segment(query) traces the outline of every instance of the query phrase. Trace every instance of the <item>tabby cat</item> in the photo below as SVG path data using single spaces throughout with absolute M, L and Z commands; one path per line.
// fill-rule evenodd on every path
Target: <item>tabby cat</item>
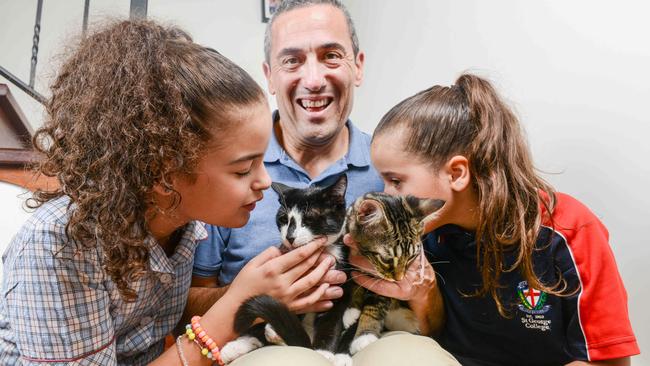
M 348 249 L 341 241 L 347 231 L 358 244 L 359 253 L 367 258 L 374 267 L 373 276 L 392 281 L 397 281 L 403 278 L 409 265 L 420 256 L 422 249 L 421 240 L 424 217 L 430 217 L 445 203 L 440 200 L 393 196 L 382 193 L 368 193 L 356 200 L 346 212 L 345 197 L 347 177 L 343 174 L 333 185 L 324 188 L 312 187 L 305 189 L 294 188 L 278 183 L 273 183 L 272 187 L 278 193 L 281 206 L 275 218 L 282 237 L 281 249 L 285 251 L 291 250 L 322 236 L 328 237 L 327 251 L 337 258 L 337 268 L 344 271 L 349 278 L 343 286 L 344 295 L 335 301 L 331 309 L 323 313 L 303 315 L 302 322 L 282 304 L 268 296 L 256 296 L 243 303 L 236 316 L 235 330 L 243 336 L 225 345 L 222 350 L 222 356 L 228 363 L 243 354 L 269 343 L 284 344 L 315 349 L 336 365 L 351 365 L 351 356 L 378 338 L 383 329 L 402 330 L 419 333 L 416 317 L 404 302 L 378 295 L 355 284 L 350 278 L 351 269 L 347 261 Z M 251 325 L 256 318 L 263 318 L 268 324 Z

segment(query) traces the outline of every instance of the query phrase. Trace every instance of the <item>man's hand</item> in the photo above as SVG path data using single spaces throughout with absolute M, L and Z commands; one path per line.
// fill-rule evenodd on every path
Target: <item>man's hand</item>
M 290 310 L 298 312 L 324 310 L 331 306 L 331 299 L 339 297 L 343 294 L 340 287 L 330 285 L 340 283 L 338 279 L 340 272 L 331 270 L 336 261 L 329 255 L 322 253 L 326 241 L 323 237 L 282 255 L 279 249 L 275 247 L 270 247 L 254 258 L 242 269 L 230 286 L 228 292 L 242 302 L 251 297 L 262 294 L 267 294 L 286 304 Z

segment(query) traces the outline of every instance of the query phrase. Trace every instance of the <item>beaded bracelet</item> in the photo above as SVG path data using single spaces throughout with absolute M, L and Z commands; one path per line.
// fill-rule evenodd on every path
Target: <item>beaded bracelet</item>
M 189 339 L 201 347 L 201 354 L 209 359 L 214 360 L 218 365 L 223 366 L 224 364 L 221 359 L 219 349 L 213 339 L 209 337 L 205 331 L 201 327 L 199 322 L 200 318 L 198 315 L 191 318 L 191 323 L 186 325 L 186 334 Z
M 177 351 L 180 359 L 183 366 L 189 366 L 189 364 L 185 356 L 183 349 L 182 350 L 181 338 L 185 336 L 186 335 L 181 335 L 176 338 Z

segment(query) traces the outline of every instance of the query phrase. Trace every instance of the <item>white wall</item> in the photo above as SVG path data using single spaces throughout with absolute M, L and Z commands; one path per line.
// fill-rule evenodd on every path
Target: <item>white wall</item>
M 650 165 L 645 161 L 650 155 L 650 123 L 646 107 L 650 99 L 650 50 L 648 46 L 650 3 L 642 1 L 548 1 L 410 0 L 345 0 L 356 23 L 362 47 L 367 56 L 365 83 L 357 92 L 352 119 L 366 131 L 371 132 L 382 115 L 401 99 L 434 84 L 449 84 L 464 70 L 478 71 L 492 79 L 517 110 L 526 127 L 538 167 L 544 171 L 558 173 L 545 175 L 559 190 L 572 194 L 590 206 L 609 228 L 612 246 L 627 288 L 633 325 L 643 353 L 650 351 L 649 280 L 650 244 L 644 231 L 650 221 L 650 199 L 643 190 L 650 186 Z M 215 48 L 245 68 L 261 85 L 266 86 L 261 69 L 264 24 L 260 22 L 260 0 L 215 1 L 209 0 L 192 1 L 151 0 L 148 14 L 155 19 L 172 21 L 188 30 L 198 42 Z M 0 64 L 27 80 L 36 0 L 0 0 Z M 51 58 L 60 48 L 68 35 L 81 29 L 83 1 L 45 1 L 37 88 L 44 93 L 54 65 Z M 130 0 L 91 0 L 91 21 L 102 15 L 128 16 Z M 12 88 L 35 128 L 41 124 L 42 109 L 17 90 Z M 650 355 L 644 354 L 634 359 L 634 365 L 650 364 Z
M 366 52 L 365 82 L 357 92 L 352 118 L 368 132 L 372 131 L 383 114 L 400 100 L 434 84 L 449 85 L 464 70 L 476 71 L 492 80 L 516 109 L 525 126 L 538 168 L 546 172 L 545 177 L 559 190 L 573 195 L 588 205 L 609 228 L 611 243 L 628 292 L 632 322 L 643 354 L 633 359 L 636 366 L 650 364 L 649 270 L 650 244 L 647 231 L 650 226 L 650 198 L 645 191 L 650 185 L 650 114 L 647 109 L 650 102 L 650 23 L 646 20 L 650 11 L 650 3 L 643 1 L 539 1 L 375 0 L 371 1 L 346 0 L 356 24 L 362 49 Z

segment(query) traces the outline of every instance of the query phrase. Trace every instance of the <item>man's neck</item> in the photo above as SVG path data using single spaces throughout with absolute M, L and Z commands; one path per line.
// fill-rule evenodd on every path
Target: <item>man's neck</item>
M 349 146 L 349 131 L 346 124 L 335 137 L 321 145 L 314 145 L 299 139 L 283 131 L 281 121 L 274 125 L 274 132 L 279 143 L 285 150 L 289 156 L 305 170 L 311 179 L 316 178 L 332 164 L 342 158 L 347 154 Z

